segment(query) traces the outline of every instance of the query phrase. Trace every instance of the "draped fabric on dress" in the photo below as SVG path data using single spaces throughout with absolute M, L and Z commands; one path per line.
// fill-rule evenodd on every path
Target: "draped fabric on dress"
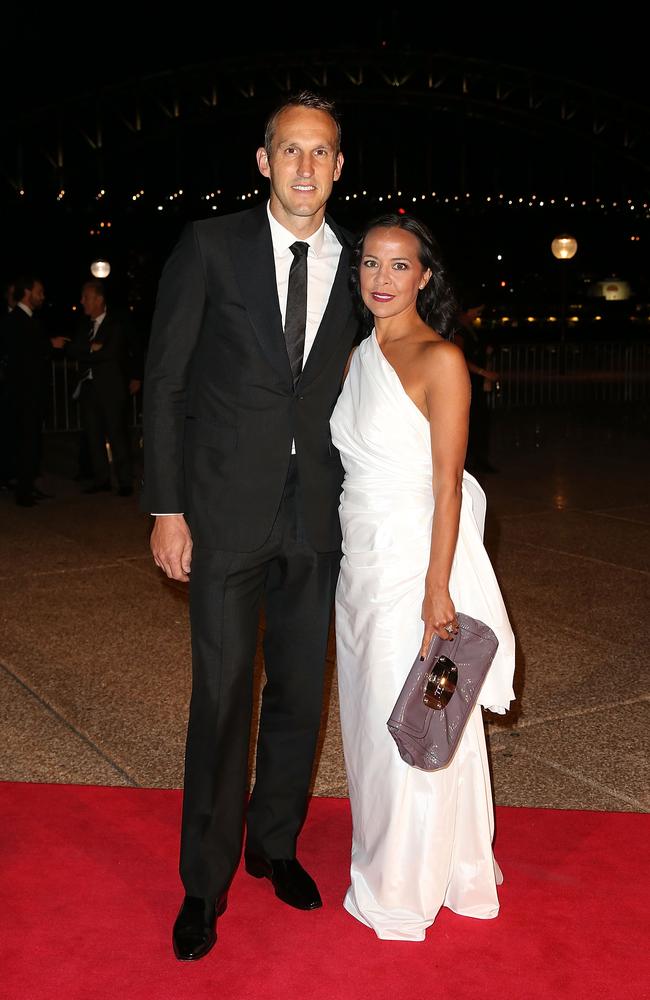
M 433 518 L 432 467 L 429 422 L 404 390 L 398 376 L 384 356 L 374 333 L 357 348 L 331 420 L 332 440 L 341 453 L 345 474 L 340 509 L 344 549 L 336 599 L 337 658 L 343 740 L 353 820 L 351 884 L 343 903 L 349 912 L 385 939 L 421 940 L 443 904 L 460 914 L 482 918 L 496 917 L 499 907 L 496 887 L 502 878 L 492 854 L 493 808 L 481 709 L 475 707 L 452 763 L 442 771 L 424 772 L 411 767 L 401 759 L 386 724 L 424 635 L 421 613 Z M 514 639 L 496 579 L 482 540 L 486 497 L 474 477 L 464 473 L 459 535 L 450 577 L 450 593 L 456 609 L 486 622 L 498 636 L 499 648 L 481 692 L 480 704 L 503 712 L 513 698 Z

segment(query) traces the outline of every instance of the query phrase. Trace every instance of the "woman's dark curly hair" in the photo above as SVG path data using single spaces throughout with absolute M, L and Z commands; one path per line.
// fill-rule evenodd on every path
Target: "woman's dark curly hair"
M 451 338 L 455 329 L 458 306 L 438 244 L 426 225 L 414 216 L 395 214 L 384 214 L 368 224 L 354 246 L 351 267 L 351 285 L 354 298 L 362 317 L 364 332 L 370 332 L 373 325 L 373 317 L 361 297 L 359 272 L 364 242 L 369 232 L 377 228 L 397 228 L 405 230 L 415 236 L 419 245 L 419 260 L 424 269 L 431 269 L 432 275 L 426 286 L 418 294 L 416 305 L 419 316 L 443 337 Z

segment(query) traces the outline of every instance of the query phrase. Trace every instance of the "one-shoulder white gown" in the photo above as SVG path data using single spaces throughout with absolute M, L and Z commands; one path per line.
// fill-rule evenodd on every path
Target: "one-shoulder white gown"
M 337 659 L 343 741 L 353 821 L 351 881 L 343 906 L 384 939 L 422 940 L 443 904 L 459 914 L 481 918 L 496 917 L 499 907 L 497 887 L 502 878 L 491 849 L 494 829 L 491 786 L 480 705 L 474 709 L 453 760 L 444 770 L 428 773 L 411 767 L 401 759 L 386 724 L 424 635 L 421 611 L 429 552 L 434 502 L 429 422 L 404 390 L 396 372 L 383 355 L 374 333 L 357 348 L 331 420 L 332 440 L 340 452 L 345 472 L 340 511 L 343 537 L 341 570 L 336 595 Z M 487 622 L 499 638 L 499 649 L 480 694 L 480 704 L 503 712 L 513 698 L 514 639 L 496 579 L 482 540 L 486 495 L 473 477 L 464 473 L 458 542 L 450 576 L 450 593 L 456 609 Z

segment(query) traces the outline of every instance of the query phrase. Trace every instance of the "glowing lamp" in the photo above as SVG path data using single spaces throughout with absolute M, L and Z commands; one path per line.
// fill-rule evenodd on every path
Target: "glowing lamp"
M 551 250 L 555 258 L 560 260 L 564 260 L 573 258 L 577 251 L 578 245 L 576 239 L 567 235 L 562 235 L 555 238 L 551 244 Z
M 99 279 L 107 278 L 110 275 L 111 267 L 108 261 L 102 260 L 95 260 L 90 264 L 90 269 L 93 276 Z

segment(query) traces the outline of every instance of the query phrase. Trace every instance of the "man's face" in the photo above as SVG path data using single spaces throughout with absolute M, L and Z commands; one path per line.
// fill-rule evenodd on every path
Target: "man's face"
M 95 318 L 100 315 L 104 310 L 104 298 L 91 286 L 83 286 L 80 301 L 84 311 L 85 315 Z
M 34 311 L 38 310 L 43 306 L 45 299 L 45 292 L 43 284 L 39 281 L 35 281 L 32 289 L 28 290 L 28 296 L 27 305 Z
M 264 148 L 257 150 L 257 163 L 262 175 L 270 179 L 271 186 L 270 205 L 273 216 L 290 231 L 298 220 L 314 217 L 315 229 L 320 223 L 334 182 L 340 177 L 343 161 L 342 153 L 336 152 L 337 128 L 331 116 L 323 111 L 299 107 L 289 107 L 279 116 L 269 156 Z

